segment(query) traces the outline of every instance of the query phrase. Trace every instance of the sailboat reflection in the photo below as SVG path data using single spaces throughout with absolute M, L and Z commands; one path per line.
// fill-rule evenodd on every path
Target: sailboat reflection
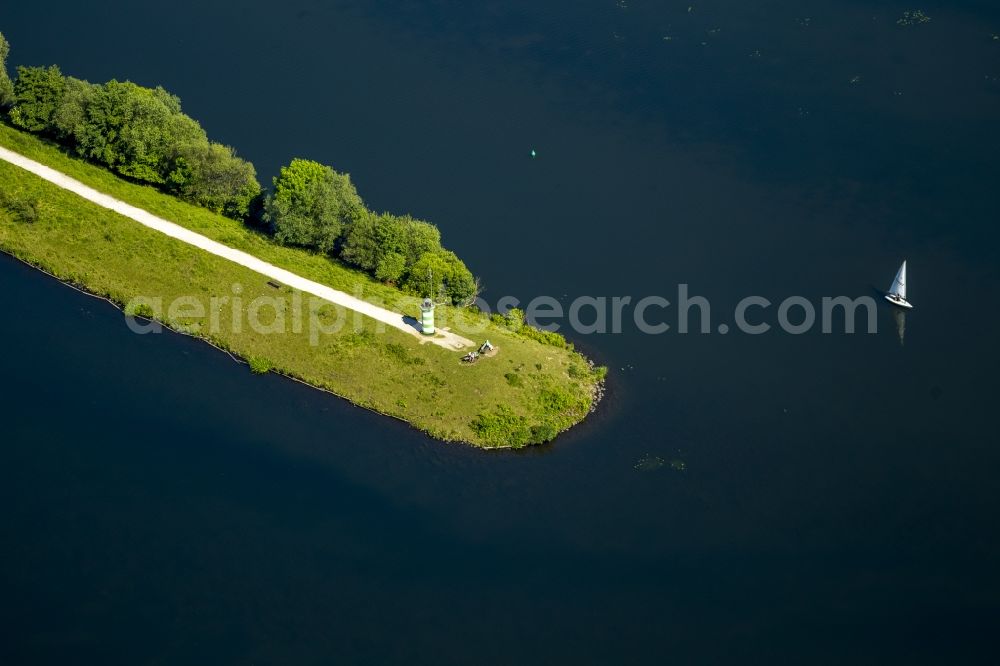
M 906 317 L 906 310 L 899 308 L 892 308 L 892 314 L 896 324 L 897 332 L 900 344 L 902 347 L 904 344 L 905 329 Z

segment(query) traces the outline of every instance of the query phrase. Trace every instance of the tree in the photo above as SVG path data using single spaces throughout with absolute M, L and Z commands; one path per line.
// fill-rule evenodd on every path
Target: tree
M 0 109 L 3 109 L 13 103 L 14 97 L 13 84 L 10 79 L 6 67 L 6 61 L 9 54 L 9 44 L 1 32 L 0 34 Z
M 252 202 L 260 196 L 261 190 L 253 165 L 237 157 L 232 148 L 210 142 L 200 125 L 182 112 L 180 99 L 161 87 L 147 88 L 128 82 L 111 81 L 101 86 L 63 75 L 56 66 L 46 68 L 19 68 L 19 75 L 13 90 L 15 107 L 9 112 L 12 122 L 27 130 L 50 135 L 88 159 L 101 163 L 122 175 L 158 185 L 180 197 L 234 218 L 246 218 Z M 0 56 L 6 57 L 7 43 L 0 34 Z M 0 66 L 0 94 L 6 72 Z
M 447 297 L 454 305 L 466 302 L 476 295 L 476 282 L 470 271 L 453 252 L 444 249 L 426 253 L 410 268 L 405 284 L 406 288 L 421 296 L 435 298 Z
M 354 222 L 346 233 L 341 256 L 345 260 L 368 272 L 375 273 L 385 257 L 390 254 L 396 254 L 402 256 L 406 265 L 405 231 L 398 218 L 388 213 L 377 214 L 366 210 Z
M 169 188 L 179 196 L 214 211 L 239 219 L 245 217 L 248 213 L 251 201 L 260 194 L 261 190 L 253 165 L 237 157 L 232 148 L 220 144 L 196 141 L 177 146 L 174 150 L 171 170 L 166 179 Z
M 60 141 L 68 145 L 77 146 L 86 126 L 89 105 L 100 90 L 100 86 L 71 77 L 65 77 L 64 88 L 60 101 L 53 114 L 51 121 L 51 128 L 53 132 Z
M 503 317 L 504 325 L 513 332 L 518 332 L 525 326 L 525 312 L 518 308 L 511 308 Z
M 121 174 L 152 183 L 163 184 L 174 167 L 171 161 L 177 146 L 194 143 L 207 143 L 207 137 L 198 123 L 180 112 L 179 100 L 162 89 L 148 89 L 127 81 L 123 83 L 113 80 L 100 87 L 87 106 L 86 121 L 78 138 L 80 152 L 90 158 L 105 164 Z
M 418 261 L 420 257 L 429 252 L 434 252 L 441 249 L 439 230 L 431 224 L 414 219 L 409 216 L 397 216 L 387 213 L 376 214 L 368 212 L 355 221 L 345 236 L 342 253 L 343 259 L 369 272 L 376 272 L 387 256 L 391 254 L 403 256 L 404 268 L 408 269 Z
M 287 166 L 282 168 L 278 177 L 273 180 L 274 189 L 265 206 L 265 217 L 279 242 L 311 248 L 330 254 L 336 247 L 345 228 L 364 216 L 365 208 L 348 175 L 338 173 L 329 167 L 310 160 L 295 159 Z
M 404 244 L 407 265 L 413 265 L 423 254 L 441 249 L 441 239 L 440 232 L 437 227 L 429 223 L 414 219 L 407 215 L 400 218 L 404 228 L 403 233 L 405 239 Z
M 477 296 L 478 285 L 472 273 L 453 251 L 442 250 L 441 254 L 450 269 L 445 281 L 444 288 L 446 294 L 454 304 L 468 304 Z
M 405 285 L 407 289 L 420 296 L 434 299 L 444 297 L 444 283 L 446 276 L 450 271 L 449 266 L 439 253 L 431 252 L 424 254 L 410 269 Z
M 477 287 L 474 277 L 454 253 L 444 250 L 440 244 L 440 232 L 433 225 L 405 216 L 395 216 L 388 213 L 377 214 L 365 211 L 351 226 L 344 239 L 341 258 L 387 282 L 402 282 L 404 288 L 423 297 L 446 298 L 455 303 L 465 303 L 477 293 Z
M 65 87 L 65 80 L 57 66 L 46 67 L 18 67 L 18 76 L 14 84 L 14 105 L 9 114 L 11 121 L 17 126 L 32 132 L 49 133 L 53 130 L 52 119 L 61 101 Z
M 406 269 L 406 259 L 403 255 L 396 252 L 388 252 L 380 259 L 375 271 L 375 277 L 380 280 L 391 283 L 396 283 L 403 275 Z
M 341 255 L 342 259 L 368 272 L 374 271 L 378 264 L 380 249 L 376 233 L 380 215 L 364 210 L 358 217 L 347 231 L 345 235 Z

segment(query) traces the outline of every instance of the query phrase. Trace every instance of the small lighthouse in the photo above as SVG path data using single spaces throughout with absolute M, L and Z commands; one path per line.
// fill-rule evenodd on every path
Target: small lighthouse
M 430 298 L 426 298 L 421 305 L 421 332 L 425 335 L 433 335 L 435 332 L 434 317 L 434 304 Z

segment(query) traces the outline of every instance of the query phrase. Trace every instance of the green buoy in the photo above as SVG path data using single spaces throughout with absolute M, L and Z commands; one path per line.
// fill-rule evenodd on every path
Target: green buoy
M 530 154 L 532 158 L 536 158 L 537 156 L 537 154 L 535 150 L 533 149 L 531 149 Z

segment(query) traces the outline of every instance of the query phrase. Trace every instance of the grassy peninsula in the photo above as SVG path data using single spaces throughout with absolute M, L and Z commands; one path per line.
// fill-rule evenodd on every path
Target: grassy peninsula
M 377 333 L 371 319 L 320 337 L 318 344 L 311 344 L 307 329 L 264 335 L 244 327 L 236 331 L 229 316 L 219 317 L 220 330 L 208 332 L 204 317 L 172 317 L 166 312 L 154 312 L 156 319 L 177 330 L 202 337 L 246 360 L 258 371 L 272 370 L 330 391 L 364 407 L 399 418 L 439 439 L 468 442 L 481 447 L 521 446 L 545 441 L 582 420 L 592 408 L 603 374 L 569 347 L 544 343 L 536 333 L 485 316 L 468 308 L 444 305 L 438 311 L 447 321 L 482 328 L 477 338 L 490 338 L 501 352 L 472 365 L 461 364 L 458 354 L 392 329 Z M 123 306 L 139 296 L 159 296 L 166 302 L 185 295 L 203 299 L 233 295 L 233 285 L 239 285 L 243 309 L 256 298 L 290 294 L 287 286 L 276 290 L 263 276 L 175 240 L 93 204 L 12 165 L 0 161 L 0 249 L 67 281 Z M 381 305 L 399 304 L 416 315 L 419 299 L 319 251 L 278 244 L 269 235 L 213 211 L 180 200 L 151 186 L 129 182 L 40 138 L 0 124 L 0 145 L 66 174 L 98 190 L 295 273 Z
M 464 263 L 444 246 L 436 226 L 413 217 L 369 210 L 348 175 L 311 160 L 293 159 L 266 190 L 259 184 L 254 166 L 230 147 L 211 141 L 198 122 L 182 112 L 180 99 L 165 90 L 114 80 L 97 84 L 66 75 L 57 67 L 19 67 L 13 80 L 5 69 L 10 47 L 0 33 L 0 145 L 50 167 L 102 193 L 312 281 L 397 312 L 417 316 L 424 296 L 437 301 L 439 325 L 478 342 L 489 338 L 501 352 L 466 365 L 454 351 L 306 296 L 255 272 L 107 210 L 11 164 L 0 161 L 0 249 L 64 280 L 178 331 L 201 337 L 246 360 L 255 372 L 275 371 L 343 396 L 354 403 L 406 421 L 436 437 L 490 447 L 523 446 L 547 441 L 585 417 L 596 399 L 603 376 L 559 336 L 526 326 L 519 310 L 490 318 L 471 307 L 480 286 Z M 260 312 L 272 315 L 262 326 Z

